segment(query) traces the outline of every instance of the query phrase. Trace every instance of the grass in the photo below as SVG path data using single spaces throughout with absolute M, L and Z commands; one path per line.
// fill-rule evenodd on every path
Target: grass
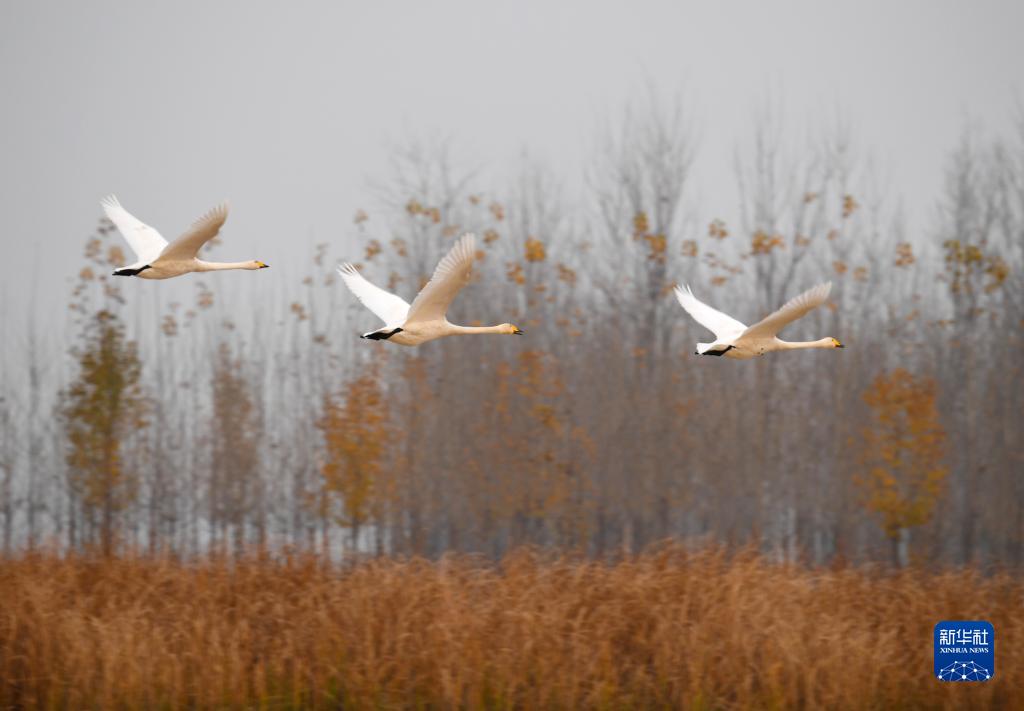
M 817 570 L 772 564 L 751 553 L 732 555 L 714 549 L 692 553 L 671 546 L 612 564 L 520 551 L 495 564 L 460 556 L 437 561 L 380 559 L 343 570 L 312 558 L 178 561 L 133 556 L 109 560 L 39 554 L 0 560 L 0 708 L 396 708 L 400 707 L 577 708 L 1022 708 L 1024 695 L 1024 582 L 1008 575 L 983 576 L 971 570 L 890 572 L 868 569 Z M 932 628 L 942 619 L 988 619 L 996 629 L 996 675 L 989 683 L 943 684 L 932 676 Z

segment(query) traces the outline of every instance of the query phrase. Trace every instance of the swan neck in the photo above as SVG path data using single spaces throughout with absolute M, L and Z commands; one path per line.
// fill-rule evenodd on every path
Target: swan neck
M 483 334 L 502 334 L 506 333 L 503 325 L 487 326 L 461 326 L 453 324 L 449 324 L 452 333 L 456 335 Z
M 197 260 L 198 264 L 197 271 L 214 271 L 223 270 L 246 269 L 250 270 L 259 268 L 253 261 L 237 262 L 210 262 Z
M 834 348 L 831 338 L 824 338 L 816 341 L 806 341 L 792 342 L 779 340 L 779 343 L 782 344 L 782 348 L 791 350 L 802 349 L 827 348 L 829 349 Z

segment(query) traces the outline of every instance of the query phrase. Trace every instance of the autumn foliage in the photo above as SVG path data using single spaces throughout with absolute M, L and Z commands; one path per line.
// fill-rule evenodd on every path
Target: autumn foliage
M 329 394 L 324 397 L 323 414 L 317 425 L 323 433 L 325 448 L 324 460 L 321 466 L 325 511 L 335 522 L 350 528 L 352 543 L 358 541 L 360 529 L 378 512 L 389 488 L 384 480 L 387 448 L 391 433 L 387 404 L 379 381 L 380 369 L 372 366 L 346 386 L 341 397 Z
M 112 553 L 118 526 L 117 517 L 135 498 L 137 482 L 130 467 L 126 466 L 124 447 L 131 433 L 146 426 L 147 402 L 140 385 L 141 365 L 136 344 L 127 339 L 124 327 L 113 312 L 102 310 L 86 323 L 83 345 L 74 353 L 78 362 L 78 376 L 63 392 L 60 415 L 66 427 L 68 447 L 67 456 L 69 487 L 81 509 L 83 542 L 98 541 L 105 554 Z
M 928 377 L 916 377 L 902 368 L 878 375 L 864 395 L 864 401 L 872 409 L 873 423 L 864 429 L 863 459 L 867 469 L 858 480 L 864 492 L 866 507 L 879 515 L 886 536 L 895 541 L 907 530 L 922 525 L 929 520 L 942 493 L 947 471 L 943 463 L 945 433 L 940 423 L 936 402 L 936 383 Z

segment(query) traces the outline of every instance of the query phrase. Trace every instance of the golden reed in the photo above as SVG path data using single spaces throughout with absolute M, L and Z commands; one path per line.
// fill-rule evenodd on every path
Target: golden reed
M 0 561 L 0 708 L 540 708 L 1024 708 L 1024 582 L 1007 574 L 983 576 L 971 570 L 898 572 L 853 568 L 826 570 L 773 564 L 752 553 L 692 552 L 669 546 L 611 564 L 521 550 L 494 564 L 467 557 L 448 557 L 439 561 L 379 559 L 342 569 L 311 558 L 226 560 L 213 558 L 191 563 L 141 557 L 109 559 L 32 554 Z M 990 683 L 942 684 L 932 677 L 932 627 L 941 619 L 988 619 L 996 629 L 996 675 Z

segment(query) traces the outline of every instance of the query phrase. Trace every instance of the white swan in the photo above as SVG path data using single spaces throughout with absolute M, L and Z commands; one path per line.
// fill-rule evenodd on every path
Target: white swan
M 675 287 L 676 296 L 682 307 L 697 321 L 715 334 L 715 341 L 711 343 L 697 343 L 696 355 L 723 356 L 736 359 L 749 359 L 772 351 L 817 348 L 831 349 L 844 347 L 837 339 L 830 337 L 808 342 L 787 342 L 776 337 L 777 333 L 790 323 L 802 317 L 826 301 L 831 289 L 831 281 L 814 287 L 787 302 L 784 306 L 750 327 L 698 300 L 689 288 Z
M 118 229 L 135 253 L 137 261 L 131 265 L 117 269 L 112 274 L 118 276 L 135 276 L 146 279 L 167 279 L 188 273 L 236 269 L 253 270 L 267 268 L 267 264 L 256 260 L 226 263 L 202 261 L 196 255 L 201 247 L 216 236 L 227 217 L 228 208 L 224 203 L 212 209 L 199 219 L 183 234 L 171 243 L 167 242 L 158 231 L 142 222 L 125 210 L 113 194 L 100 201 L 105 213 Z
M 346 285 L 363 304 L 385 322 L 385 327 L 366 333 L 360 337 L 375 340 L 388 340 L 402 345 L 413 346 L 445 336 L 473 334 L 497 334 L 520 335 L 525 333 L 510 323 L 484 327 L 468 327 L 451 324 L 446 318 L 446 311 L 456 295 L 469 281 L 475 256 L 475 237 L 468 233 L 463 235 L 437 266 L 432 277 L 415 298 L 411 306 L 400 297 L 374 285 L 364 278 L 352 264 L 346 263 L 337 268 Z

